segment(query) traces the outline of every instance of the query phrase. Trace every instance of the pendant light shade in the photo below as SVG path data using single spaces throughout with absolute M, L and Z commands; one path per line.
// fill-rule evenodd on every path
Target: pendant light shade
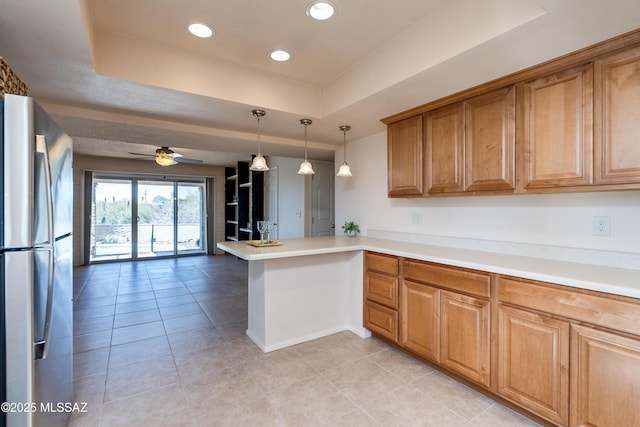
M 298 172 L 296 173 L 303 175 L 309 175 L 314 173 L 311 163 L 307 160 L 307 126 L 312 123 L 312 119 L 301 119 L 300 124 L 304 125 L 305 129 L 305 155 L 304 160 L 301 164 Z
M 344 160 L 337 173 L 337 176 L 342 177 L 351 177 L 352 175 L 350 167 L 346 160 L 346 132 L 350 130 L 350 126 L 346 125 L 342 125 L 338 127 L 343 133 L 343 140 Z
M 265 110 L 255 109 L 251 111 L 252 115 L 257 118 L 257 124 L 258 146 L 258 153 L 254 158 L 250 166 L 250 170 L 255 171 L 268 171 L 269 169 L 267 165 L 266 160 L 262 155 L 260 151 L 261 146 L 260 135 L 261 137 L 260 126 L 260 118 L 266 114 Z

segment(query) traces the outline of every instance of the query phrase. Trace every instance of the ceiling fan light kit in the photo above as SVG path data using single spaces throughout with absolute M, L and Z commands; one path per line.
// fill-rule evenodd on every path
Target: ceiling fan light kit
M 182 155 L 176 155 L 177 153 L 167 147 L 161 147 L 156 150 L 156 155 L 155 160 L 158 165 L 163 166 L 169 166 L 177 164 L 175 157 L 179 157 Z
M 153 158 L 158 165 L 163 166 L 169 166 L 174 165 L 180 163 L 184 163 L 201 164 L 203 160 L 186 158 L 181 154 L 175 152 L 168 147 L 164 146 L 155 150 L 155 154 L 149 154 L 129 152 L 129 154 L 136 156 L 140 156 L 148 158 Z M 180 161 L 175 160 L 180 158 Z

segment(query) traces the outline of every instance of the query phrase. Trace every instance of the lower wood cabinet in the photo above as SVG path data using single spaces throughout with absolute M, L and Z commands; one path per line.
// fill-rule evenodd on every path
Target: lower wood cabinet
M 367 300 L 364 305 L 364 326 L 374 332 L 396 343 L 398 339 L 398 311 Z
M 571 325 L 571 426 L 596 426 L 601 427 L 636 426 L 640 425 L 640 340 L 630 338 L 584 326 Z
M 489 301 L 447 291 L 442 291 L 441 300 L 441 311 L 440 364 L 476 382 L 488 387 L 490 383 L 490 344 Z
M 403 262 L 399 312 L 400 318 L 400 344 L 413 352 L 460 374 L 466 378 L 486 387 L 490 387 L 490 315 L 489 290 L 490 278 L 488 274 L 436 264 L 407 259 Z
M 497 396 L 537 417 L 536 421 L 559 426 L 640 427 L 640 300 L 569 287 L 387 255 L 366 253 L 364 323 L 377 336 L 395 344 L 450 374 L 455 374 L 490 396 Z
M 439 362 L 440 344 L 440 290 L 430 286 L 408 280 L 404 280 L 401 285 L 400 306 L 400 345 L 418 354 L 435 362 Z
M 398 285 L 399 261 L 397 257 L 371 252 L 366 252 L 365 257 L 364 292 L 364 326 L 376 333 L 394 342 L 398 342 Z
M 567 426 L 569 415 L 569 322 L 510 307 L 500 305 L 498 311 L 498 394 L 556 423 Z

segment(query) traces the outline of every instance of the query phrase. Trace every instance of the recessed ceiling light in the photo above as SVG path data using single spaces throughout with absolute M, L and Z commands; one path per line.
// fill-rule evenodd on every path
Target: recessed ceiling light
M 197 37 L 204 38 L 208 38 L 213 36 L 214 32 L 213 28 L 206 24 L 197 22 L 194 22 L 187 24 L 187 30 L 193 35 Z
M 277 50 L 272 50 L 269 54 L 272 60 L 280 62 L 284 62 L 289 60 L 291 56 L 287 51 L 280 49 L 275 49 Z
M 307 10 L 307 15 L 311 16 L 314 19 L 322 21 L 327 20 L 331 18 L 335 15 L 337 9 L 335 5 L 329 1 L 323 0 L 316 0 L 308 5 Z

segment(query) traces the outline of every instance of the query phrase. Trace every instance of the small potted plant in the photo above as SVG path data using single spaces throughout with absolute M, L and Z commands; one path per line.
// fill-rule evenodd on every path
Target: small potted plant
M 359 225 L 356 223 L 352 221 L 345 221 L 344 225 L 341 227 L 343 231 L 347 236 L 352 237 L 356 236 L 356 234 L 360 232 Z

